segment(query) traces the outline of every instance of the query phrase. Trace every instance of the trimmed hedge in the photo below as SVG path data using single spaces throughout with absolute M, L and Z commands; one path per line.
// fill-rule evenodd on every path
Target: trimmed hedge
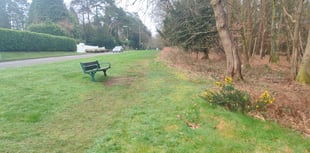
M 30 32 L 20 31 L 0 28 L 0 51 L 14 52 L 23 51 L 76 51 L 76 44 L 75 40 L 67 37 L 57 36 L 56 36 L 45 34 Z
M 59 36 L 66 36 L 65 32 L 56 24 L 54 23 L 43 23 L 39 24 L 34 24 L 30 25 L 27 29 L 31 32 L 43 33 L 48 34 Z

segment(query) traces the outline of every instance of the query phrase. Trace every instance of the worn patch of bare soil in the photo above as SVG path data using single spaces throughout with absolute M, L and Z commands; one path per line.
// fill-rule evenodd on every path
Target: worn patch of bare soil
M 273 64 L 269 63 L 269 56 L 261 59 L 257 56 L 253 56 L 250 60 L 250 68 L 242 67 L 242 70 L 245 81 L 238 81 L 234 82 L 235 86 L 239 89 L 247 91 L 251 95 L 252 99 L 256 99 L 267 89 L 276 99 L 274 103 L 268 106 L 267 110 L 263 113 L 259 112 L 252 112 L 250 115 L 263 120 L 272 120 L 286 127 L 299 131 L 309 138 L 310 136 L 310 86 L 303 85 L 289 79 L 290 69 L 289 63 L 285 56 L 280 56 L 280 62 Z M 225 55 L 218 51 L 211 50 L 209 54 L 209 59 L 203 58 L 203 55 L 194 53 L 186 53 L 177 48 L 164 48 L 160 53 L 158 59 L 164 61 L 169 65 L 177 68 L 183 71 L 190 77 L 200 77 L 211 78 L 220 81 L 224 79 L 226 67 Z
M 122 85 L 130 85 L 135 79 L 135 77 L 125 76 L 121 77 L 115 77 L 110 79 L 106 81 L 104 81 L 104 85 L 107 86 Z

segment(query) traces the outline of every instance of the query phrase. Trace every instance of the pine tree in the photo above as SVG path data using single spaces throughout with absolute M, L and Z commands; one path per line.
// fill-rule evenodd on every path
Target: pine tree
M 54 22 L 54 23 L 65 19 L 68 18 L 69 14 L 67 9 L 65 5 L 63 0 L 52 0 L 54 1 L 48 0 L 33 0 L 30 7 L 29 12 L 29 18 L 28 23 L 34 24 L 38 23 L 47 22 Z

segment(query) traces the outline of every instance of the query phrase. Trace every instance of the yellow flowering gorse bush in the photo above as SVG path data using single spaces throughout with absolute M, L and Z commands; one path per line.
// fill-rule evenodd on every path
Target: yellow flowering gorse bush
M 228 84 L 232 84 L 232 78 L 230 77 L 226 77 L 225 79 L 225 83 Z
M 230 110 L 235 111 L 247 112 L 253 110 L 265 110 L 266 106 L 273 103 L 276 100 L 268 93 L 270 92 L 266 91 L 260 95 L 260 96 L 255 102 L 251 103 L 251 98 L 249 94 L 245 91 L 242 91 L 237 89 L 233 86 L 232 77 L 228 77 L 224 79 L 224 83 L 219 81 L 215 82 L 216 87 L 213 89 L 206 89 L 201 95 L 201 97 L 207 101 L 212 104 L 220 105 Z
M 275 100 L 275 98 L 271 96 L 267 90 L 263 92 L 260 96 L 258 100 L 256 100 L 256 102 L 254 104 L 256 110 L 265 110 L 266 106 L 273 103 Z
M 220 105 L 230 110 L 235 111 L 239 111 L 243 112 L 247 111 L 250 100 L 250 96 L 245 92 L 234 88 L 231 77 L 224 78 L 224 82 L 215 82 L 216 86 L 213 90 L 209 89 L 206 89 L 200 96 L 211 104 Z

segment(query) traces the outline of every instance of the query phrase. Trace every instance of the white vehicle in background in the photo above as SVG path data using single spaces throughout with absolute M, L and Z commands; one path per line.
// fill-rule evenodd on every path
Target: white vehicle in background
M 121 46 L 115 46 L 112 51 L 113 53 L 122 52 L 124 51 L 124 48 Z

